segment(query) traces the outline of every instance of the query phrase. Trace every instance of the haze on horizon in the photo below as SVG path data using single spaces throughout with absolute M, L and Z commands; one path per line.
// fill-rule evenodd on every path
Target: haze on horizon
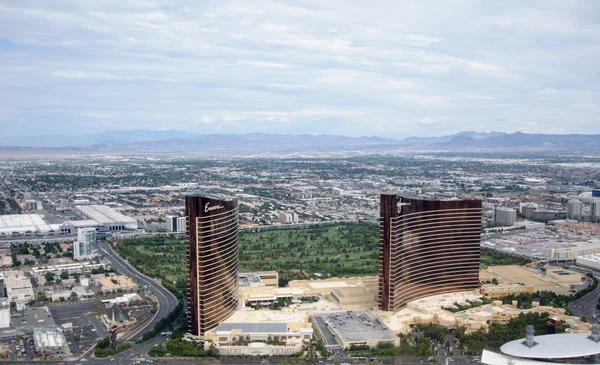
M 600 133 L 599 111 L 600 105 L 600 1 L 512 1 L 498 2 L 473 0 L 408 2 L 376 1 L 366 6 L 364 1 L 176 1 L 148 0 L 60 1 L 52 2 L 9 0 L 0 3 L 0 127 L 2 135 L 81 134 L 117 130 L 181 130 L 197 133 L 230 133 L 335 134 L 351 136 L 379 136 L 397 139 L 410 136 L 442 136 L 466 130 L 541 133 Z

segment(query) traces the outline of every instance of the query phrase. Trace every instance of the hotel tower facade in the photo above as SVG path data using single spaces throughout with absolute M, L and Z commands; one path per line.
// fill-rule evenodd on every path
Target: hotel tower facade
M 202 336 L 208 331 L 216 327 L 236 310 L 238 306 L 238 208 L 237 201 L 217 199 L 201 196 L 185 196 L 186 220 L 187 288 L 188 332 L 195 336 Z
M 378 301 L 380 310 L 395 311 L 405 308 L 408 302 L 427 296 L 479 288 L 479 270 L 481 222 L 481 200 L 426 200 L 385 194 L 381 195 L 380 216 L 379 281 Z

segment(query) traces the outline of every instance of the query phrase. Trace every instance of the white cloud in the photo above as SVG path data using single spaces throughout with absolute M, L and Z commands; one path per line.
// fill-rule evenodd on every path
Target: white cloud
M 432 125 L 436 123 L 435 119 L 427 118 L 423 118 L 419 120 L 419 123 L 425 125 Z
M 118 77 L 109 73 L 102 72 L 98 72 L 80 71 L 73 70 L 69 71 L 55 71 L 50 75 L 57 77 L 71 79 L 97 79 L 112 80 L 121 79 L 121 77 Z
M 595 82 L 600 69 L 600 25 L 591 21 L 588 14 L 596 14 L 600 9 L 596 2 L 527 4 L 514 0 L 482 7 L 480 1 L 440 2 L 434 7 L 427 3 L 383 0 L 377 6 L 365 7 L 363 2 L 350 0 L 282 2 L 272 0 L 207 2 L 158 0 L 62 2 L 57 7 L 41 2 L 5 2 L 0 4 L 2 31 L 0 67 L 0 110 L 15 121 L 14 127 L 31 134 L 28 124 L 42 119 L 75 131 L 85 119 L 101 119 L 111 126 L 127 124 L 134 128 L 159 128 L 172 121 L 183 128 L 227 129 L 233 132 L 251 131 L 253 127 L 279 131 L 368 135 L 379 133 L 392 137 L 415 134 L 436 135 L 472 125 L 497 130 L 496 118 L 504 119 L 506 130 L 550 131 L 577 125 L 577 132 L 600 132 L 597 115 L 600 92 Z
M 281 63 L 264 61 L 244 60 L 239 60 L 238 63 L 249 65 L 262 67 L 279 68 L 291 68 L 292 66 L 285 64 Z

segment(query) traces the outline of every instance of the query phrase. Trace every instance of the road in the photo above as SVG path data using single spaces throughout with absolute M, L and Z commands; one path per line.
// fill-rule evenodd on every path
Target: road
M 156 323 L 167 316 L 170 312 L 174 310 L 178 303 L 177 299 L 174 295 L 151 278 L 137 271 L 115 253 L 106 241 L 99 241 L 99 249 L 106 259 L 121 273 L 130 277 L 138 282 L 147 285 L 148 289 L 154 293 L 159 303 L 159 307 L 154 319 L 141 329 L 137 334 L 129 339 L 136 340 L 141 338 L 146 331 L 154 327 Z
M 600 323 L 597 319 L 595 321 L 596 315 L 596 306 L 598 303 L 600 296 L 600 284 L 597 288 L 583 297 L 570 303 L 568 307 L 571 312 L 576 316 L 585 316 L 587 320 L 591 323 Z

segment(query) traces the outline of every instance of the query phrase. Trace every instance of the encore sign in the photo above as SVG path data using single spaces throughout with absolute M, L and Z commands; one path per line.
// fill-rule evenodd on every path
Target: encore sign
M 210 206 L 210 202 L 206 202 L 204 210 L 206 214 L 207 212 L 215 210 L 225 208 L 221 205 Z

